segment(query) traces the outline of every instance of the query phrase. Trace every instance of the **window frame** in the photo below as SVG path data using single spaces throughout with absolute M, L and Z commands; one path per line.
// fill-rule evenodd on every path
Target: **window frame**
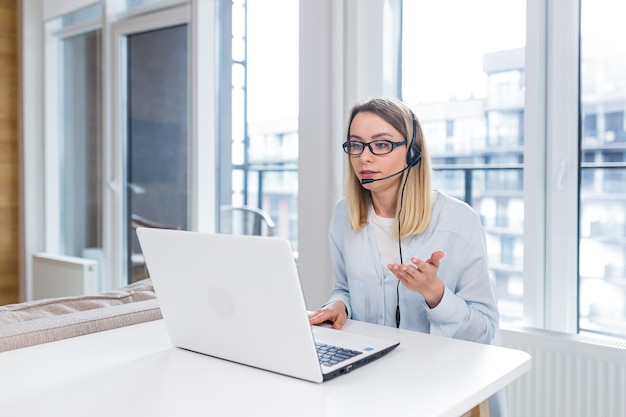
M 546 136 L 545 141 L 546 173 L 544 186 L 546 218 L 544 230 L 546 244 L 545 259 L 545 273 L 544 322 L 542 328 L 569 333 L 578 333 L 578 307 L 579 185 L 579 109 L 580 93 L 579 70 L 580 6 L 578 0 L 557 1 L 552 0 L 547 3 L 547 20 L 546 47 L 547 51 L 545 100 L 546 104 Z M 525 285 L 534 278 L 528 273 L 525 277 Z M 525 246 L 533 245 L 531 240 Z

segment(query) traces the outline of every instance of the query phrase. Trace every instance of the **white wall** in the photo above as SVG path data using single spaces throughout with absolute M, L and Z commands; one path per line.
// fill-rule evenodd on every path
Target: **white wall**
M 329 0 L 301 0 L 300 5 L 300 45 L 299 78 L 308 82 L 300 83 L 299 114 L 299 199 L 298 204 L 299 268 L 308 308 L 313 309 L 322 304 L 327 297 L 332 281 L 332 269 L 328 254 L 327 229 L 332 207 L 340 195 L 341 171 L 338 160 L 334 155 L 330 138 L 341 137 L 341 125 L 337 115 L 341 113 L 342 89 L 337 80 L 342 75 L 343 61 L 340 52 L 343 41 L 343 29 L 340 17 L 342 3 Z M 332 20 L 332 14 L 338 17 L 337 21 Z

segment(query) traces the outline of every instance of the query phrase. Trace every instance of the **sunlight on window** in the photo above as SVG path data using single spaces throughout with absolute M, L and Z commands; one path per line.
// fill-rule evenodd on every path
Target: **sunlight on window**
M 248 16 L 248 61 L 249 65 L 248 80 L 248 122 L 251 124 L 298 118 L 298 101 L 299 97 L 298 74 L 298 3 L 292 0 L 247 0 Z
M 435 187 L 472 205 L 480 215 L 486 231 L 491 271 L 496 281 L 502 321 L 518 321 L 522 319 L 523 281 L 523 233 L 524 213 L 523 190 L 524 59 L 526 20 L 525 0 L 510 1 L 484 0 L 469 2 L 458 0 L 446 0 L 438 2 L 403 1 L 402 98 L 411 105 L 421 121 L 435 167 Z
M 483 69 L 484 54 L 525 47 L 526 1 L 479 0 L 470 2 L 462 0 L 444 0 L 435 2 L 417 1 L 403 1 L 403 67 L 411 71 L 403 70 L 403 99 L 410 103 L 418 104 L 487 97 L 487 77 Z
M 220 203 L 253 206 L 267 212 L 276 224 L 275 234 L 290 240 L 295 251 L 297 251 L 298 141 L 299 87 L 298 69 L 299 47 L 298 37 L 299 21 L 299 3 L 291 0 L 238 0 L 233 3 L 233 73 L 231 166 L 232 170 L 232 191 L 230 201 Z

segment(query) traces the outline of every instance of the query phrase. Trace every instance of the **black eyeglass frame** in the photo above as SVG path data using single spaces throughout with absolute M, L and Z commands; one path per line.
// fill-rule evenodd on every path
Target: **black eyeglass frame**
M 374 155 L 383 155 L 391 153 L 396 147 L 401 146 L 407 144 L 407 141 L 405 140 L 398 142 L 393 142 L 389 140 L 377 140 L 369 142 L 353 141 L 348 140 L 343 143 L 342 147 L 345 153 L 352 156 L 356 156 L 361 155 L 364 151 L 366 146 L 370 151 Z M 391 149 L 387 152 L 382 153 L 374 151 L 372 144 L 379 143 L 381 142 L 391 144 Z M 361 151 L 357 153 L 349 153 L 352 144 L 357 144 L 362 145 Z

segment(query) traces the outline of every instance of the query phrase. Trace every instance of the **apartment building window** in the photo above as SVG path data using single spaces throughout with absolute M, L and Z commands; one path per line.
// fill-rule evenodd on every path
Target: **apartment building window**
M 445 121 L 446 125 L 446 138 L 450 138 L 454 137 L 454 128 L 455 124 L 454 120 L 447 120 Z
M 597 136 L 597 114 L 584 114 L 582 125 L 584 130 L 583 133 L 583 138 L 594 140 L 596 140 Z
M 521 0 L 509 2 L 485 1 L 471 2 L 447 0 L 439 2 L 403 1 L 402 64 L 402 96 L 421 120 L 435 169 L 435 186 L 442 191 L 465 201 L 478 211 L 486 230 L 491 272 L 496 279 L 500 310 L 503 320 L 519 321 L 523 319 L 522 297 L 523 293 L 523 164 L 524 61 L 526 1 Z

